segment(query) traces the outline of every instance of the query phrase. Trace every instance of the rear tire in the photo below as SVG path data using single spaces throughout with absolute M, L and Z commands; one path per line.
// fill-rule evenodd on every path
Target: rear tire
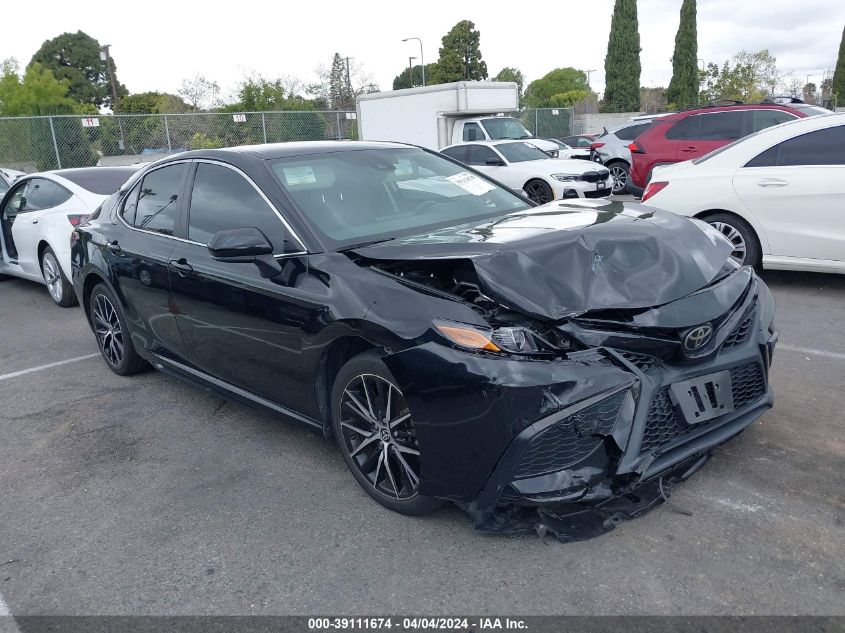
M 116 374 L 126 376 L 136 374 L 148 367 L 147 363 L 138 355 L 133 343 L 121 305 L 114 292 L 105 283 L 100 283 L 93 288 L 89 301 L 89 309 L 90 319 L 101 354 L 108 367 Z
M 742 264 L 752 266 L 759 270 L 761 266 L 761 250 L 757 236 L 752 227 L 744 219 L 730 213 L 711 213 L 701 218 L 720 232 L 735 246 L 731 256 Z
M 343 366 L 334 382 L 331 400 L 332 424 L 335 437 L 348 467 L 361 487 L 381 505 L 400 514 L 418 516 L 429 514 L 442 504 L 440 500 L 419 494 L 420 452 L 412 417 L 395 379 L 376 351 L 368 351 L 354 357 Z
M 77 304 L 77 299 L 72 285 L 63 272 L 56 256 L 53 250 L 50 246 L 46 246 L 41 256 L 41 270 L 43 278 L 49 294 L 55 303 L 61 307 L 70 307 Z

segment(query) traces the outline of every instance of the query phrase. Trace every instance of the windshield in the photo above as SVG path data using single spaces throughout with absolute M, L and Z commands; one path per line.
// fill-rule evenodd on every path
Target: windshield
M 498 117 L 481 120 L 481 122 L 491 140 L 512 139 L 533 138 L 533 136 L 517 119 L 510 117 Z
M 416 148 L 385 148 L 341 151 L 293 157 L 270 161 L 270 165 L 282 186 L 300 209 L 304 217 L 316 232 L 338 249 L 358 244 L 388 239 L 499 216 L 531 207 L 526 201 L 490 181 L 443 157 Z
M 505 158 L 510 163 L 549 159 L 549 156 L 533 145 L 526 143 L 501 143 L 494 146 Z

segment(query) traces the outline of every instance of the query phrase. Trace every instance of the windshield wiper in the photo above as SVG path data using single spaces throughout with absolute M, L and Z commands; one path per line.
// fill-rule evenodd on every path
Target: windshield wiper
M 397 239 L 394 237 L 390 237 L 386 238 L 382 238 L 358 243 L 346 246 L 342 248 L 338 249 L 338 252 L 343 252 L 360 248 L 368 247 L 373 245 L 390 241 Z

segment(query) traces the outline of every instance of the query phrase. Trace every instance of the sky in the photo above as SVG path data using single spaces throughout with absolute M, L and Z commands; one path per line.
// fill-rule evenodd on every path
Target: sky
M 554 68 L 569 66 L 591 71 L 591 86 L 601 93 L 604 83 L 604 61 L 614 0 L 501 1 L 497 0 L 427 0 L 423 2 L 324 0 L 316 2 L 234 2 L 178 0 L 86 5 L 59 0 L 40 0 L 37 19 L 24 19 L 0 38 L 0 59 L 15 57 L 24 67 L 43 41 L 66 31 L 82 30 L 105 44 L 110 44 L 119 79 L 132 92 L 156 91 L 176 92 L 184 79 L 200 75 L 216 80 L 227 97 L 245 75 L 256 73 L 270 79 L 282 76 L 297 77 L 306 83 L 315 81 L 318 65 L 329 66 L 334 52 L 349 57 L 384 90 L 392 88 L 392 79 L 408 65 L 408 57 L 421 55 L 417 41 L 402 43 L 401 38 L 421 37 L 425 62 L 436 62 L 442 37 L 458 20 L 471 19 L 481 33 L 481 50 L 491 76 L 505 66 L 519 67 L 530 82 Z M 777 59 L 779 69 L 820 85 L 823 71 L 833 69 L 845 21 L 845 1 L 829 0 L 698 0 L 699 59 L 721 63 L 743 48 L 752 52 L 766 47 Z M 643 86 L 667 86 L 671 76 L 671 59 L 682 0 L 638 0 Z

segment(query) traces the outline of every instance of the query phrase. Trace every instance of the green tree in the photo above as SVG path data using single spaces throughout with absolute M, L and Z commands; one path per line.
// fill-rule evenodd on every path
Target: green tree
M 554 69 L 541 78 L 531 82 L 525 90 L 525 104 L 529 107 L 535 108 L 540 107 L 549 107 L 553 105 L 561 106 L 560 103 L 553 104 L 549 103 L 553 96 L 576 91 L 580 91 L 586 94 L 589 90 L 586 73 L 571 67 Z
M 192 107 L 179 96 L 167 93 L 153 92 L 140 93 L 130 94 L 122 98 L 119 103 L 119 111 L 123 114 L 150 114 L 183 113 L 190 111 Z
M 219 84 L 215 81 L 209 79 L 202 75 L 198 74 L 192 78 L 183 80 L 180 89 L 177 91 L 178 95 L 196 111 L 200 111 L 217 107 L 220 103 L 219 95 L 220 91 Z
M 422 85 L 422 66 L 418 64 L 414 66 L 412 75 L 407 67 L 398 75 L 393 79 L 393 90 L 409 88 Z M 436 68 L 436 63 L 430 63 L 425 65 L 426 84 L 430 84 Z
M 708 64 L 707 69 L 700 73 L 700 91 L 699 100 L 704 103 L 728 100 L 742 101 L 747 103 L 760 101 L 769 96 L 773 95 L 776 88 L 781 82 L 781 75 L 777 68 L 776 59 L 766 49 L 753 53 L 742 50 L 720 67 L 714 63 Z
M 480 32 L 476 30 L 473 21 L 464 20 L 457 23 L 442 39 L 442 46 L 439 50 L 439 57 L 434 74 L 430 83 L 435 84 L 447 83 L 464 80 L 483 80 L 488 78 L 487 64 L 482 59 L 480 48 Z
M 837 106 L 845 105 L 845 28 L 843 28 L 843 33 L 839 48 L 838 57 L 833 77 L 832 88 L 832 92 L 835 97 L 835 102 Z
M 90 104 L 96 107 L 113 107 L 112 91 L 110 85 L 108 74 L 109 67 L 116 73 L 116 69 L 112 58 L 110 67 L 100 57 L 101 47 L 98 41 L 81 31 L 74 33 L 65 33 L 44 42 L 32 58 L 30 65 L 37 63 L 50 70 L 57 79 L 68 81 L 68 96 L 79 103 Z M 113 76 L 119 99 L 129 91 Z
M 514 67 L 504 67 L 493 79 L 494 81 L 507 82 L 513 82 L 517 84 L 518 90 L 519 103 L 520 107 L 523 105 L 523 92 L 525 81 L 525 76 L 520 70 Z
M 636 0 L 616 0 L 612 19 L 605 64 L 605 80 L 604 109 L 612 111 L 639 111 L 639 95 L 641 68 L 640 55 L 640 37 L 638 31 L 638 24 Z
M 696 0 L 683 0 L 680 13 L 680 21 L 675 40 L 675 47 L 672 60 L 673 66 L 673 75 L 666 92 L 667 101 L 677 107 L 690 107 L 697 103 L 699 84 L 699 73 L 697 61 L 698 50 L 697 43 L 697 19 Z

